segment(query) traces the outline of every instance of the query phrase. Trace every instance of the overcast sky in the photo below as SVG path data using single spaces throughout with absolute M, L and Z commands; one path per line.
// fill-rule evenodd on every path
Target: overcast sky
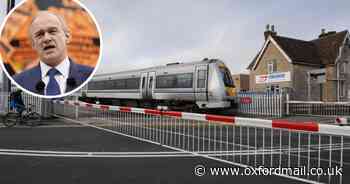
M 219 58 L 227 64 L 233 74 L 246 72 L 246 68 L 262 46 L 264 41 L 263 33 L 267 24 L 274 24 L 278 35 L 307 40 L 315 39 L 319 34 L 321 29 L 340 31 L 350 28 L 350 0 L 296 0 L 292 1 L 284 0 L 240 0 L 120 0 L 82 0 L 84 4 L 95 16 L 100 26 L 103 36 L 102 42 L 103 46 L 102 59 L 97 73 L 105 73 L 123 71 L 132 69 L 141 68 L 174 62 L 187 62 L 209 58 Z M 1 21 L 5 18 L 6 2 L 2 0 L 1 8 Z

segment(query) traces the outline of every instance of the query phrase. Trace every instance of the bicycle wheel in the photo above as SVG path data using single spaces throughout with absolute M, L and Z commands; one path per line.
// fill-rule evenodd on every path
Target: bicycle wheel
M 19 114 L 15 112 L 10 112 L 6 114 L 3 119 L 3 124 L 7 127 L 12 127 L 16 125 L 19 120 Z
M 28 125 L 31 126 L 35 126 L 39 125 L 40 121 L 41 121 L 41 117 L 39 113 L 35 112 L 31 112 L 31 113 L 23 117 L 23 121 Z

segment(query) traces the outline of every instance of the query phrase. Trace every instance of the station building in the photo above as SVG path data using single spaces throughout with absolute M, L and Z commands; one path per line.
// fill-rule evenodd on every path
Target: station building
M 328 32 L 324 29 L 321 30 L 321 34 L 315 39 L 308 41 L 277 35 L 273 25 L 270 27 L 268 24 L 264 33 L 265 41 L 261 49 L 247 68 L 250 72 L 250 91 L 263 92 L 288 92 L 293 100 L 325 101 L 329 102 L 336 101 L 350 101 L 350 38 L 348 30 L 338 32 L 332 31 Z

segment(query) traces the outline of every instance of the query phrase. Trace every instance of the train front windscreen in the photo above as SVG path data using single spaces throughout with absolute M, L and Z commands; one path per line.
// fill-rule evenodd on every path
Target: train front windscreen
M 232 78 L 231 73 L 228 69 L 228 68 L 224 66 L 220 66 L 220 71 L 222 75 L 225 86 L 226 95 L 229 96 L 234 97 L 236 95 L 235 92 L 235 86 Z

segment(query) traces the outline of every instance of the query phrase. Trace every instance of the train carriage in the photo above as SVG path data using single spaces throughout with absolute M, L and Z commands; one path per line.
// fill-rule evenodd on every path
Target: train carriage
M 235 94 L 235 90 L 230 71 L 228 69 L 222 61 L 215 59 L 203 59 L 205 60 L 188 63 L 171 63 L 164 66 L 160 66 L 137 70 L 106 74 L 97 75 L 87 84 L 87 89 L 84 93 L 86 97 L 85 100 L 96 101 L 97 99 L 100 103 L 114 105 L 123 105 L 143 107 L 149 107 L 166 106 L 172 109 L 181 109 L 185 110 L 223 108 L 230 108 L 233 102 Z

